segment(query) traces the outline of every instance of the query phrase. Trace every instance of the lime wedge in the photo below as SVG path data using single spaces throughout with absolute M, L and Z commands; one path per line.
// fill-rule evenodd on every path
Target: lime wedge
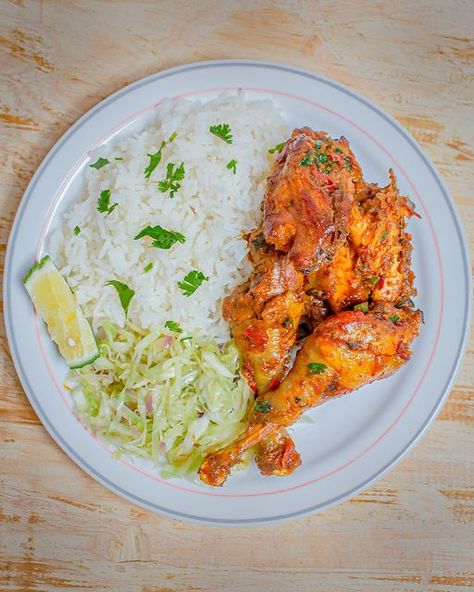
M 61 354 L 71 368 L 79 368 L 91 363 L 99 357 L 99 350 L 91 327 L 77 301 L 75 296 L 49 256 L 45 256 L 32 267 L 24 279 L 24 283 L 38 314 L 46 323 L 50 336 L 57 345 Z

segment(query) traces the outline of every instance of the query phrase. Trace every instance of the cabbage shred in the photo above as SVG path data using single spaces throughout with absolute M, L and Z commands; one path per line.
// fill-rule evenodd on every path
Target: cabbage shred
M 226 445 L 240 435 L 248 425 L 250 402 L 253 398 L 245 380 L 240 377 L 240 355 L 232 340 L 221 348 L 214 340 L 195 333 L 190 335 L 144 331 L 129 323 L 122 329 L 105 322 L 98 341 L 101 355 L 92 365 L 73 371 L 69 377 L 74 387 L 73 396 L 76 412 L 89 429 L 98 436 L 113 443 L 117 454 L 127 453 L 148 458 L 161 467 L 164 478 L 194 473 L 206 455 Z

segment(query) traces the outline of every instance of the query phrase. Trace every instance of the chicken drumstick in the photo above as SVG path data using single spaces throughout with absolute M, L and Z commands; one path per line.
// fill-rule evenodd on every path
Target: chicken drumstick
M 218 486 L 224 483 L 233 465 L 240 461 L 246 451 L 279 428 L 293 424 L 306 410 L 379 379 L 389 376 L 402 366 L 411 356 L 410 344 L 417 335 L 422 318 L 421 312 L 406 308 L 398 309 L 389 305 L 378 304 L 368 315 L 358 311 L 345 311 L 323 321 L 306 341 L 297 356 L 293 367 L 279 388 L 258 397 L 249 427 L 242 438 L 223 449 L 207 457 L 202 464 L 199 473 L 202 481 L 210 485 Z

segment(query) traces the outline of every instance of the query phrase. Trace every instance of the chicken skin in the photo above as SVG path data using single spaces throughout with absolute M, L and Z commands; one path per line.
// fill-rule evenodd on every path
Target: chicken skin
M 280 387 L 257 398 L 249 427 L 243 437 L 221 450 L 207 457 L 199 470 L 201 480 L 210 485 L 222 485 L 234 464 L 238 462 L 247 450 L 283 426 L 290 426 L 307 410 L 334 398 L 355 390 L 366 384 L 391 375 L 405 363 L 411 355 L 410 346 L 418 332 L 421 321 L 421 312 L 408 309 L 397 309 L 389 305 L 376 307 L 373 312 L 367 314 L 357 311 L 345 311 L 333 316 L 322 322 L 305 342 L 295 361 L 294 365 Z
M 350 219 L 355 199 L 364 191 L 361 170 L 345 139 L 334 140 L 323 133 L 304 128 L 295 130 L 276 161 L 268 181 L 263 203 L 263 224 L 249 235 L 250 258 L 255 270 L 249 282 L 237 288 L 232 295 L 224 300 L 223 316 L 230 324 L 233 336 L 244 358 L 243 372 L 255 393 L 276 388 L 288 369 L 288 361 L 297 336 L 297 329 L 304 309 L 313 323 L 324 318 L 329 311 L 322 300 L 316 301 L 314 295 L 304 293 L 308 288 L 307 276 L 313 276 L 330 261 L 346 243 Z
M 255 461 L 262 475 L 286 476 L 290 474 L 301 465 L 301 458 L 295 447 L 296 446 L 284 427 L 279 427 L 257 443 L 255 447 Z
M 287 371 L 291 352 L 296 340 L 296 334 L 304 304 L 303 297 L 303 276 L 295 270 L 294 266 L 287 256 L 275 253 L 265 242 L 259 232 L 250 234 L 249 241 L 252 246 L 250 252 L 255 269 L 249 282 L 240 287 L 229 297 L 224 300 L 223 309 L 223 316 L 230 324 L 236 344 L 243 356 L 242 371 L 253 392 L 264 392 L 278 386 L 283 376 Z
M 255 461 L 263 475 L 289 475 L 302 463 L 286 428 L 295 422 L 303 412 L 328 400 L 390 375 L 410 358 L 410 344 L 418 333 L 423 314 L 414 309 L 411 299 L 416 293 L 413 287 L 414 275 L 410 268 L 411 236 L 405 231 L 408 218 L 416 214 L 409 199 L 399 194 L 392 170 L 388 186 L 382 187 L 364 182 L 360 167 L 345 138 L 332 139 L 326 133 L 304 128 L 295 130 L 278 156 L 268 180 L 262 207 L 263 223 L 248 235 L 249 255 L 254 271 L 248 280 L 224 300 L 223 313 L 242 356 L 242 374 L 257 397 L 248 430 L 240 439 L 205 459 L 199 471 L 202 480 L 209 485 L 222 485 L 232 468 L 250 448 L 255 448 Z
M 268 180 L 263 207 L 263 228 L 265 240 L 278 251 L 287 253 L 297 269 L 306 275 L 332 258 L 347 232 L 347 225 L 354 195 L 362 188 L 362 177 L 360 169 L 345 139 L 334 141 L 323 132 L 315 132 L 309 128 L 295 130 L 280 155 Z
M 247 237 L 249 245 L 249 255 L 255 270 L 249 281 L 236 289 L 232 295 L 224 300 L 223 309 L 223 316 L 229 323 L 237 346 L 243 356 L 242 373 L 254 393 L 263 393 L 277 388 L 289 369 L 290 357 L 296 341 L 298 328 L 304 306 L 303 275 L 295 270 L 294 265 L 286 255 L 278 254 L 266 243 L 261 229 L 256 229 Z M 258 444 L 256 451 L 256 461 L 262 473 L 283 475 L 293 472 L 301 463 L 300 457 L 286 431 L 280 430 Z
M 405 230 L 407 219 L 414 214 L 412 205 L 407 198 L 398 193 L 392 170 L 389 185 L 383 188 L 372 186 L 369 195 L 353 207 L 351 211 L 347 241 L 338 251 L 333 259 L 310 278 L 309 283 L 321 293 L 322 298 L 326 298 L 332 310 L 338 312 L 356 304 L 370 299 L 374 301 L 383 301 L 401 305 L 409 301 L 415 293 L 413 286 L 414 275 L 410 268 L 411 246 L 411 237 Z
M 412 203 L 406 197 L 399 194 L 393 171 L 390 169 L 390 183 L 384 188 L 373 187 L 368 197 L 361 201 L 358 208 L 353 209 L 351 218 L 349 242 L 354 248 L 358 257 L 356 267 L 360 272 L 361 281 L 365 286 L 370 285 L 370 296 L 373 301 L 386 301 L 402 306 L 408 302 L 416 293 L 413 287 L 414 275 L 410 268 L 411 258 L 411 235 L 404 231 L 409 217 L 415 214 Z
M 243 356 L 242 372 L 253 392 L 262 393 L 277 388 L 287 372 L 291 353 L 296 341 L 298 328 L 304 309 L 312 325 L 324 318 L 329 311 L 323 302 L 304 292 L 305 276 L 326 264 L 344 243 L 351 210 L 354 201 L 353 194 L 363 189 L 361 171 L 345 139 L 334 141 L 321 131 L 317 133 L 308 128 L 294 131 L 275 164 L 272 174 L 269 178 L 263 204 L 263 224 L 249 235 L 250 258 L 255 270 L 249 282 L 239 287 L 224 301 L 223 316 L 229 323 L 236 343 Z M 256 462 L 264 474 L 287 474 L 299 465 L 299 456 L 291 445 L 292 454 L 288 455 L 290 437 L 282 433 L 271 438 L 257 447 Z

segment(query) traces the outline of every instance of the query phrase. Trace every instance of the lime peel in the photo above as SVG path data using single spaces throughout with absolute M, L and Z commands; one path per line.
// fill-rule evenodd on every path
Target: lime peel
M 87 320 L 75 296 L 64 278 L 54 264 L 50 257 L 47 255 L 38 262 L 34 264 L 24 278 L 24 284 L 32 300 L 38 314 L 46 324 L 51 337 L 56 344 L 62 356 L 71 368 L 79 368 L 94 362 L 100 355 L 98 346 L 90 325 Z

